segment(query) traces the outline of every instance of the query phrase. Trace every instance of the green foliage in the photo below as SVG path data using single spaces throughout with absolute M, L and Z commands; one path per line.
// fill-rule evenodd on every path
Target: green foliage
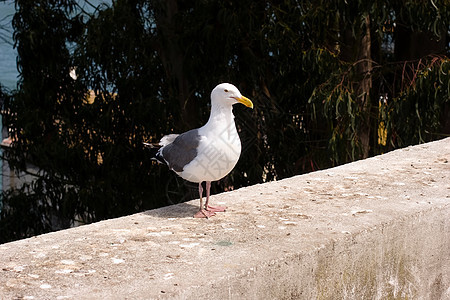
M 101 6 L 91 14 L 84 12 L 76 1 L 16 0 L 17 13 L 14 19 L 15 36 L 20 74 L 19 89 L 4 97 L 6 122 L 14 142 L 5 155 L 11 167 L 18 172 L 26 172 L 32 164 L 38 169 L 31 183 L 3 194 L 4 207 L 0 214 L 0 241 L 7 241 L 73 225 L 75 221 L 86 223 L 174 203 L 196 197 L 195 187 L 182 181 L 164 167 L 151 162 L 142 145 L 143 141 L 157 141 L 163 134 L 180 132 L 202 125 L 208 118 L 209 93 L 217 83 L 227 81 L 235 84 L 256 104 L 253 112 L 235 106 L 236 121 L 243 144 L 242 158 L 231 175 L 213 186 L 216 192 L 281 178 L 328 167 L 363 157 L 368 153 L 377 154 L 402 146 L 442 137 L 449 99 L 448 21 L 450 17 L 449 6 L 445 1 L 368 1 L 215 1 L 114 1 L 111 7 Z M 381 133 L 386 132 L 386 144 L 379 143 Z M 95 101 L 86 101 L 91 90 L 95 95 Z M 68 76 L 74 66 L 78 79 Z
M 412 144 L 416 144 L 434 140 L 449 135 L 440 132 L 446 116 L 443 111 L 450 103 L 450 59 L 442 57 L 432 57 L 414 63 L 415 71 L 412 80 L 405 83 L 406 87 L 394 100 L 386 109 L 386 117 L 391 144 L 395 147 L 401 147 Z

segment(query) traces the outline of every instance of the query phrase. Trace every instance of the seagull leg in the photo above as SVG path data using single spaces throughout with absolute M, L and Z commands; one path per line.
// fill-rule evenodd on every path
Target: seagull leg
M 206 181 L 206 198 L 205 209 L 210 212 L 224 212 L 226 209 L 226 207 L 216 206 L 211 206 L 207 203 L 209 203 L 210 193 L 211 181 Z
M 199 188 L 200 206 L 199 210 L 194 216 L 194 218 L 208 218 L 215 215 L 216 214 L 212 211 L 207 211 L 203 205 L 202 195 L 203 193 L 202 182 L 199 182 Z

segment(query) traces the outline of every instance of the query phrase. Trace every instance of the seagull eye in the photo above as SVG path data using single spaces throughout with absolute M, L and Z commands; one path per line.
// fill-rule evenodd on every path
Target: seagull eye
M 228 89 L 224 89 L 224 92 L 228 93 L 230 91 Z

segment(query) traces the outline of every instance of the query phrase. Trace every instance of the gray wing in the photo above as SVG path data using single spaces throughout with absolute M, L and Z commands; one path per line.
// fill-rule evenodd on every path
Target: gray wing
M 163 147 L 161 152 L 162 156 L 169 166 L 169 168 L 177 172 L 182 172 L 185 165 L 189 164 L 197 155 L 198 151 L 198 147 L 201 137 L 198 132 L 198 129 L 194 129 L 177 136 L 173 141 L 173 142 Z

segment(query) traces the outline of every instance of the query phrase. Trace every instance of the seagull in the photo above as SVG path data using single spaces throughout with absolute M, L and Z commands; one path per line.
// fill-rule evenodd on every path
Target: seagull
M 153 149 L 152 153 L 153 159 L 165 164 L 179 176 L 188 181 L 198 183 L 200 206 L 199 210 L 193 217 L 198 218 L 207 218 L 214 216 L 216 212 L 224 212 L 227 207 L 213 206 L 209 204 L 211 182 L 219 180 L 228 175 L 235 166 L 241 154 L 241 142 L 235 124 L 232 109 L 233 104 L 240 103 L 250 108 L 254 108 L 251 100 L 241 94 L 235 86 L 229 83 L 221 83 L 214 88 L 211 93 L 211 110 L 208 122 L 202 127 L 190 130 L 181 134 L 172 134 L 163 136 L 157 145 L 144 143 L 147 147 Z M 203 191 L 202 182 L 206 182 L 206 201 L 204 205 L 202 199 Z

